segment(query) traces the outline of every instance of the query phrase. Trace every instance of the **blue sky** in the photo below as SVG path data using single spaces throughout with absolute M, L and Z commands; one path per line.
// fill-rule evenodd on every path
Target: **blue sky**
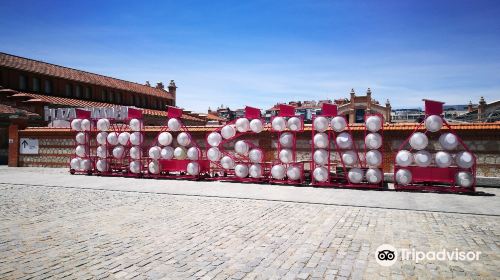
M 471 100 L 476 103 L 481 95 L 488 101 L 500 99 L 500 1 L 464 0 L 442 1 L 270 1 L 153 1 L 79 1 L 18 1 L 2 0 L 0 4 L 0 51 L 142 83 L 175 80 L 178 86 L 178 105 L 203 113 L 209 106 L 214 108 L 222 104 L 235 108 L 249 105 L 265 109 L 278 102 L 294 100 L 316 100 L 348 97 L 351 88 L 361 95 L 371 86 L 374 98 L 382 102 L 389 98 L 394 108 L 422 106 L 421 98 L 432 98 L 444 101 L 448 104 L 464 104 Z

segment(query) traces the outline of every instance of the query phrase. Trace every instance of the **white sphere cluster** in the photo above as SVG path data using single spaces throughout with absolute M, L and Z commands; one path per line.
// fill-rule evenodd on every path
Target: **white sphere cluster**
M 373 116 L 369 116 L 365 121 L 365 125 L 368 131 L 369 130 L 371 132 L 375 132 L 379 131 L 382 127 L 383 124 L 380 116 L 372 115 Z
M 221 130 L 221 134 L 224 139 L 229 139 L 235 136 L 236 134 L 236 130 L 234 126 L 232 125 L 225 125 Z
M 132 118 L 129 122 L 129 126 L 131 131 L 136 132 L 141 131 L 143 127 L 143 125 L 142 120 L 134 118 Z
M 235 171 L 235 175 L 240 178 L 246 178 L 249 174 L 249 167 L 247 165 L 243 164 L 237 164 L 234 169 Z
M 313 177 L 315 181 L 320 182 L 325 182 L 328 180 L 329 176 L 327 168 L 320 166 L 321 167 L 316 167 L 313 172 Z
M 169 130 L 176 132 L 180 130 L 182 126 L 182 124 L 180 120 L 176 118 L 170 118 L 167 123 L 167 128 L 168 126 Z
M 70 167 L 72 170 L 84 172 L 85 171 L 90 171 L 92 166 L 91 160 L 87 158 L 85 158 L 75 157 L 70 160 Z
M 272 129 L 276 131 L 284 131 L 286 128 L 287 123 L 284 117 L 278 117 L 280 116 L 273 118 L 272 122 L 271 123 Z
M 259 119 L 252 119 L 254 120 L 250 121 L 250 127 L 251 131 L 255 133 L 259 133 L 263 131 L 264 126 L 263 122 Z
M 88 133 L 92 128 L 92 124 L 90 120 L 86 119 L 82 119 L 76 118 L 71 121 L 70 125 L 71 129 L 78 132 L 75 136 L 75 141 L 77 145 L 75 149 L 75 153 L 77 157 L 70 159 L 70 168 L 76 171 L 89 171 L 92 169 L 92 165 L 91 161 L 88 157 L 90 156 L 89 145 L 88 147 L 89 142 Z
M 288 179 L 291 180 L 296 181 L 300 179 L 302 173 L 299 167 L 298 166 L 294 166 L 292 165 L 287 168 L 286 174 Z
M 109 119 L 103 118 L 98 120 L 96 125 L 98 130 L 102 132 L 106 132 L 108 131 L 110 127 L 110 123 Z
M 250 121 L 246 118 L 240 118 L 236 120 L 235 125 L 236 128 L 238 132 L 244 133 L 250 130 Z
M 279 165 L 274 165 L 271 169 L 271 174 L 274 179 L 281 180 L 285 178 L 286 174 L 286 170 L 284 165 L 278 164 Z
M 249 168 L 249 176 L 253 178 L 261 178 L 263 176 L 263 172 L 262 168 L 260 164 L 252 164 Z
M 302 121 L 300 118 L 296 117 L 290 117 L 287 122 L 287 126 L 290 131 L 298 131 L 302 130 Z
M 70 126 L 72 130 L 77 131 L 87 132 L 91 130 L 93 126 L 91 121 L 87 119 L 82 119 L 76 118 L 71 121 Z
M 356 184 L 360 183 L 363 181 L 364 177 L 363 171 L 359 168 L 351 168 L 348 172 L 348 178 L 349 182 Z

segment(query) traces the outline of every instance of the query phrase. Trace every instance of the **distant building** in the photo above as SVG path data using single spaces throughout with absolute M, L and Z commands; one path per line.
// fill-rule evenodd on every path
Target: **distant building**
M 473 105 L 471 100 L 467 106 L 467 112 L 459 115 L 453 118 L 451 118 L 455 121 L 468 122 L 495 122 L 500 121 L 500 100 L 495 101 L 490 103 L 486 103 L 484 97 L 481 97 L 477 105 Z
M 321 114 L 321 108 L 323 103 L 336 104 L 338 107 L 338 113 L 346 116 L 348 121 L 351 123 L 363 123 L 365 114 L 377 113 L 382 114 L 386 122 L 391 122 L 391 106 L 388 100 L 384 106 L 380 105 L 379 102 L 372 98 L 370 88 L 368 88 L 365 96 L 357 96 L 352 88 L 350 94 L 350 98 L 331 100 L 321 100 L 317 102 L 313 101 L 296 101 L 288 102 L 288 104 L 296 107 L 296 114 L 303 116 L 305 123 L 311 123 L 313 116 Z M 265 111 L 265 116 L 268 121 L 279 113 L 279 104 L 277 104 Z
M 425 114 L 423 110 L 419 108 L 411 108 L 407 109 L 398 109 L 392 110 L 391 115 L 392 122 L 398 123 L 407 122 L 420 122 L 425 118 Z

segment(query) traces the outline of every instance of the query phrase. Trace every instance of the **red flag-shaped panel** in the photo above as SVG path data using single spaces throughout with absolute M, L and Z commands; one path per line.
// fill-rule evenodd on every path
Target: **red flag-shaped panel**
M 167 116 L 170 118 L 180 118 L 182 115 L 182 109 L 175 107 L 171 106 L 167 106 Z
M 279 112 L 279 116 L 284 117 L 296 116 L 295 115 L 295 107 L 290 105 L 280 104 L 279 107 L 280 111 Z

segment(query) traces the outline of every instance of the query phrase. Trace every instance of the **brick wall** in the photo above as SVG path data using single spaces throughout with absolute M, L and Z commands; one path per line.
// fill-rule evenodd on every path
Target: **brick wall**
M 18 131 L 19 137 L 39 138 L 40 150 L 40 155 L 17 155 L 18 142 L 10 144 L 9 163 L 16 166 L 66 167 L 74 150 L 73 138 L 75 133 L 65 129 L 33 128 Z M 461 125 L 454 128 L 459 136 L 477 156 L 478 170 L 478 176 L 499 176 L 500 166 L 500 130 L 500 124 L 485 125 Z M 400 145 L 412 133 L 411 126 L 399 126 L 392 125 L 393 127 L 384 131 L 384 172 L 391 172 L 393 159 Z M 271 160 L 277 157 L 276 146 L 278 136 L 269 132 L 264 132 L 258 135 L 245 137 L 261 147 L 273 147 L 266 150 L 265 160 Z M 299 135 L 297 140 L 298 160 L 311 161 L 311 131 L 305 131 Z M 194 127 L 191 132 L 193 137 L 201 147 L 205 147 L 205 137 L 208 130 L 214 128 Z M 148 147 L 159 131 L 159 127 L 147 127 L 145 143 Z M 353 130 L 354 138 L 361 142 L 364 136 L 363 131 Z M 13 129 L 11 128 L 11 134 L 17 134 Z M 9 139 L 18 136 L 10 135 Z M 18 163 L 14 161 L 18 157 Z

